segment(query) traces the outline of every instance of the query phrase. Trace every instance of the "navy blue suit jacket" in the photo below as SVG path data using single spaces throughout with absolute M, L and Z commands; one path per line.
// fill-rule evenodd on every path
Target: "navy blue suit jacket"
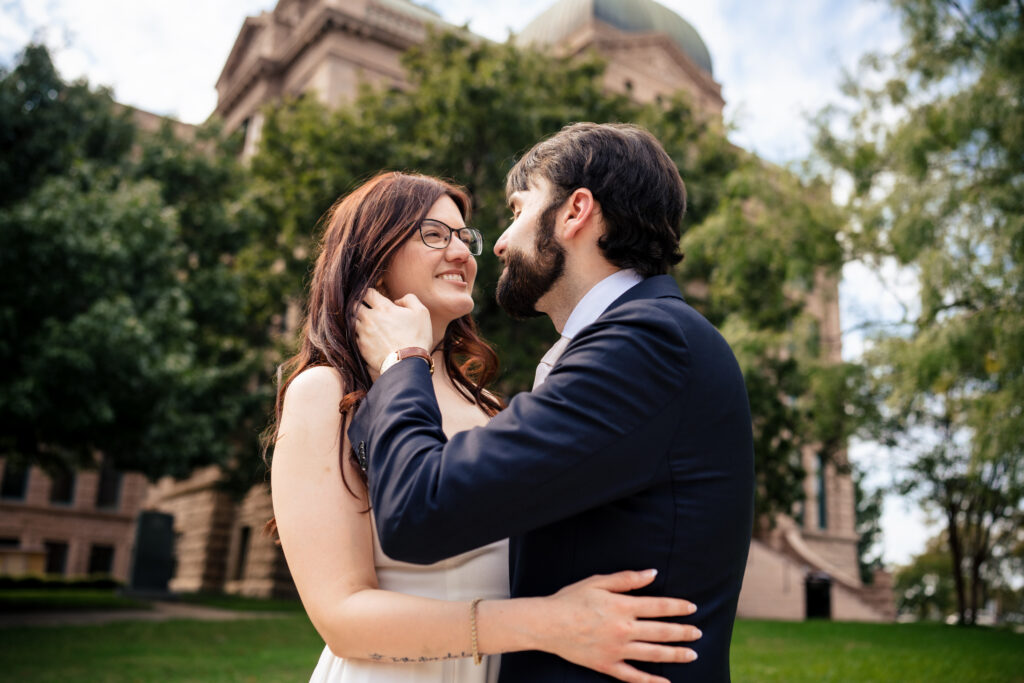
M 539 389 L 518 395 L 489 424 L 446 439 L 426 363 L 401 362 L 378 380 L 357 412 L 348 433 L 351 443 L 367 453 L 370 492 L 383 551 L 394 559 L 428 564 L 509 536 L 512 597 L 546 595 L 590 575 L 629 569 L 658 568 L 657 580 L 640 593 L 688 598 L 699 611 L 683 620 L 701 628 L 704 637 L 693 645 L 699 660 L 688 664 L 638 664 L 640 668 L 676 681 L 729 681 L 729 644 L 752 530 L 753 464 L 751 421 L 744 381 L 730 348 L 713 326 L 686 304 L 671 276 L 655 276 L 635 285 L 574 338 Z M 504 654 L 501 669 L 502 682 L 560 682 L 606 681 L 612 679 L 544 652 Z

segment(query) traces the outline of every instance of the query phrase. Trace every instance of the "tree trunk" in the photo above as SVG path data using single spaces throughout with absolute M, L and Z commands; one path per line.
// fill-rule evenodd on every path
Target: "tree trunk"
M 967 602 L 962 565 L 963 557 L 962 547 L 957 522 L 957 505 L 952 501 L 948 501 L 946 508 L 949 539 L 952 562 L 952 571 L 957 597 L 958 625 L 965 625 L 966 607 Z

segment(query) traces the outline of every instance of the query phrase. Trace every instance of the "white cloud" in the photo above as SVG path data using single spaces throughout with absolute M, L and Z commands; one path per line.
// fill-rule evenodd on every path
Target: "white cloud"
M 161 114 L 176 115 L 189 122 L 200 123 L 211 113 L 216 102 L 214 84 L 245 17 L 273 7 L 274 0 L 219 0 L 213 3 L 202 0 L 181 0 L 175 3 L 129 0 L 50 0 L 44 3 L 26 2 L 4 4 L 0 21 L 0 36 L 7 36 L 4 26 L 13 22 L 22 32 L 2 41 L 2 61 L 9 62 L 36 30 L 44 29 L 44 41 L 53 49 L 55 62 L 64 77 L 70 80 L 85 76 L 95 85 L 111 85 L 120 101 Z

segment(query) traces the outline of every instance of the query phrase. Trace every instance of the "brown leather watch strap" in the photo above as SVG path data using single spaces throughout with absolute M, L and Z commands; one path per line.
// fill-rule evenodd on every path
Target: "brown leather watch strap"
M 407 347 L 397 351 L 398 361 L 401 361 L 407 358 L 416 357 L 422 358 L 428 363 L 431 376 L 434 372 L 434 362 L 429 352 L 421 347 Z

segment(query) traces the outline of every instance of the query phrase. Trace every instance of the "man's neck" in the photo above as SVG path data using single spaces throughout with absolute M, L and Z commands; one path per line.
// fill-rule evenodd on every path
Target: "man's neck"
M 566 272 L 545 296 L 538 301 L 537 310 L 547 314 L 558 333 L 562 334 L 566 324 L 573 311 L 585 295 L 597 284 L 620 269 L 605 261 L 599 264 L 591 263 L 585 267 L 574 269 L 567 267 Z

